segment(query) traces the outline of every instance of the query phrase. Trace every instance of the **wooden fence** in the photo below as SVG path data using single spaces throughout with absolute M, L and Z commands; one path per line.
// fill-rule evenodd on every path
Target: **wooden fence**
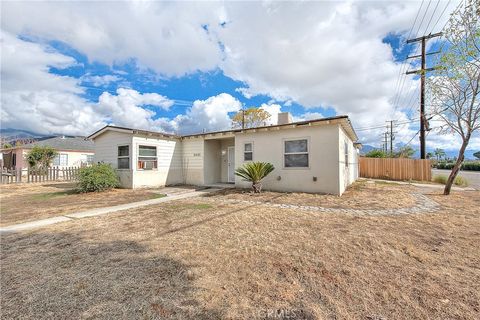
M 37 172 L 28 168 L 24 169 L 20 168 L 9 169 L 3 168 L 1 169 L 0 184 L 25 183 L 31 183 L 53 181 L 75 181 L 77 177 L 80 167 L 67 167 L 63 168 L 55 167 L 50 167 L 44 172 Z
M 368 158 L 362 157 L 359 159 L 360 165 L 360 177 L 396 180 L 408 180 L 427 181 L 431 181 L 432 177 L 431 172 L 431 160 L 398 158 Z

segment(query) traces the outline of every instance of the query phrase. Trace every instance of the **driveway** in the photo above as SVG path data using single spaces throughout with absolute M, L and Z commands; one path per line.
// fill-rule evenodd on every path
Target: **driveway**
M 460 171 L 459 175 L 468 180 L 469 184 L 469 186 L 476 189 L 476 190 L 480 190 L 480 172 L 474 171 Z M 432 169 L 432 175 L 444 175 L 448 176 L 449 175 L 451 171 L 450 170 L 436 169 Z

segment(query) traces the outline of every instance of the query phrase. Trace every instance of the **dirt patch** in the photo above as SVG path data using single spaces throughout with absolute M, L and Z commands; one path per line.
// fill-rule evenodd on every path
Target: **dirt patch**
M 1 189 L 2 193 L 0 208 L 0 226 L 4 226 L 57 216 L 89 209 L 104 207 L 157 198 L 165 196 L 163 194 L 155 193 L 148 190 L 139 190 L 119 189 L 98 193 L 76 193 L 74 189 L 74 184 L 64 184 L 28 185 L 10 185 Z
M 401 186 L 393 184 L 377 183 L 356 182 L 346 190 L 341 197 L 333 195 L 323 194 L 297 193 L 288 193 L 265 191 L 259 194 L 256 194 L 247 189 L 226 189 L 214 194 L 205 196 L 211 198 L 236 200 L 259 201 L 268 203 L 289 204 L 307 206 L 316 206 L 330 208 L 372 209 L 397 209 L 415 206 L 415 198 L 411 195 L 416 189 L 411 186 Z
M 40 230 L 2 236 L 1 247 L 2 271 L 0 277 L 2 288 L 2 313 L 5 318 L 152 318 L 197 319 L 278 319 L 277 314 L 289 315 L 293 319 L 477 319 L 480 315 L 480 250 L 480 215 L 479 206 L 480 192 L 454 193 L 450 196 L 427 195 L 443 205 L 439 211 L 417 215 L 391 216 L 356 216 L 275 208 L 262 205 L 213 203 L 198 197 L 55 225 Z

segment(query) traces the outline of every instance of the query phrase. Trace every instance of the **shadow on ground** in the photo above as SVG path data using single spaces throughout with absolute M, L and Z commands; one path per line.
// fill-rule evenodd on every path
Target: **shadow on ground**
M 194 298 L 195 288 L 192 284 L 194 277 L 187 266 L 178 261 L 157 254 L 133 241 L 123 241 L 101 242 L 90 240 L 86 241 L 76 234 L 64 233 L 32 233 L 23 235 L 3 235 L 1 243 L 2 268 L 1 279 L 2 294 L 1 299 L 2 318 L 55 319 L 61 318 L 66 319 L 165 319 L 214 319 L 221 318 L 217 311 L 204 309 Z

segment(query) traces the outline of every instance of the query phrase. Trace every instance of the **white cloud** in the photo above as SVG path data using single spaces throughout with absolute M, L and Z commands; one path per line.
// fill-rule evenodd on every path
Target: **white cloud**
M 282 112 L 281 110 L 281 106 L 278 104 L 273 103 L 265 104 L 265 103 L 261 105 L 260 108 L 266 111 L 270 114 L 270 118 L 268 120 L 266 124 L 269 125 L 274 125 L 278 123 L 278 113 Z
M 111 65 L 115 62 L 123 62 L 133 58 L 142 66 L 151 68 L 164 76 L 179 76 L 199 70 L 210 70 L 215 68 L 221 57 L 221 52 L 216 41 L 201 26 L 206 24 L 219 23 L 221 6 L 203 3 L 143 2 L 19 2 L 2 3 L 2 28 L 16 34 L 26 34 L 47 39 L 59 40 L 67 43 L 88 56 L 90 60 L 97 61 Z
M 118 76 L 114 75 L 105 75 L 101 76 L 97 75 L 93 76 L 88 74 L 81 77 L 81 81 L 90 83 L 97 87 L 105 86 L 111 84 L 109 83 L 116 82 L 122 80 L 122 78 Z
M 75 65 L 76 61 L 71 58 L 54 52 L 37 44 L 19 40 L 12 35 L 2 31 L 1 35 L 2 57 L 1 77 L 2 81 L 1 96 L 1 121 L 2 127 L 22 128 L 41 133 L 58 133 L 75 134 L 84 133 L 91 128 L 103 124 L 101 118 L 92 108 L 90 103 L 77 94 L 84 93 L 82 88 L 78 86 L 78 80 L 73 78 L 55 75 L 48 72 L 49 67 L 63 68 Z
M 124 126 L 136 128 L 149 129 L 152 127 L 152 120 L 155 116 L 156 112 L 142 107 L 148 105 L 158 107 L 164 110 L 168 110 L 173 105 L 173 101 L 161 95 L 154 93 L 144 93 L 142 94 L 135 90 L 131 89 L 120 88 L 116 90 L 117 95 L 113 95 L 107 92 L 102 93 L 96 106 L 95 110 L 101 114 L 106 121 L 116 124 L 120 124 Z
M 214 131 L 223 130 L 231 128 L 231 119 L 228 113 L 237 112 L 242 108 L 242 104 L 235 98 L 229 94 L 225 93 L 220 94 L 209 98 L 205 100 L 198 100 L 194 101 L 193 106 L 187 111 L 185 115 L 179 115 L 171 121 L 172 126 L 179 132 L 183 134 L 198 133 L 205 131 Z
M 249 98 L 258 94 L 264 94 L 287 105 L 297 103 L 310 107 L 332 107 L 339 114 L 349 114 L 355 127 L 375 126 L 389 119 L 405 120 L 410 95 L 418 85 L 409 77 L 405 83 L 405 97 L 395 111 L 393 103 L 400 64 L 394 62 L 391 46 L 381 41 L 390 32 L 405 32 L 409 30 L 419 7 L 419 2 L 253 2 L 221 3 L 211 2 L 189 3 L 153 2 L 2 2 L 2 28 L 10 33 L 2 33 L 2 75 L 2 125 L 21 127 L 44 132 L 57 132 L 66 126 L 68 132 L 85 133 L 109 120 L 119 124 L 178 130 L 185 126 L 187 131 L 215 130 L 229 127 L 228 113 L 238 110 L 240 102 L 221 95 L 196 102 L 188 112 L 173 119 L 155 119 L 154 111 L 142 108 L 148 99 L 159 99 L 132 90 L 102 95 L 98 104 L 87 101 L 80 96 L 83 92 L 78 79 L 49 74 L 48 67 L 63 68 L 77 63 L 71 58 L 57 53 L 46 46 L 14 39 L 17 34 L 29 35 L 39 40 L 62 40 L 87 56 L 89 60 L 112 64 L 134 59 L 140 67 L 153 69 L 161 77 L 176 77 L 199 70 L 207 71 L 219 68 L 227 75 L 245 84 L 237 90 Z M 382 129 L 361 133 L 363 142 L 372 143 L 379 140 Z M 416 131 L 415 127 L 403 126 L 398 134 L 398 139 L 410 139 Z M 96 87 L 116 80 L 114 75 L 90 79 Z M 452 3 L 437 26 L 442 26 L 456 3 Z M 321 116 L 308 111 L 298 119 Z M 268 103 L 265 108 L 282 110 L 274 103 Z

